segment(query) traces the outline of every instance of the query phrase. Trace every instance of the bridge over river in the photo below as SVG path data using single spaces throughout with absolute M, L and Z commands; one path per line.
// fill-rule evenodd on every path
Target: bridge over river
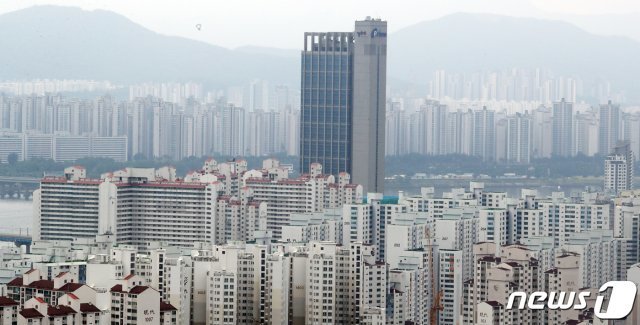
M 29 177 L 0 176 L 0 198 L 17 198 L 28 199 L 32 196 L 32 192 L 39 187 L 40 179 L 41 178 Z
M 14 243 L 18 247 L 23 246 L 27 246 L 27 252 L 30 252 L 30 247 L 32 243 L 32 238 L 30 234 L 28 228 L 20 228 L 0 227 L 0 242 L 10 242 Z

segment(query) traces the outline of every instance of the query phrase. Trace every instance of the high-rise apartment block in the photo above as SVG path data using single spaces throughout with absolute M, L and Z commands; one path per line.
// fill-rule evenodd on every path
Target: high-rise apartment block
M 604 183 L 604 190 L 615 194 L 621 191 L 633 189 L 634 167 L 635 160 L 634 153 L 631 151 L 629 142 L 619 142 L 605 160 Z
M 553 150 L 554 155 L 562 157 L 568 157 L 573 156 L 573 103 L 567 101 L 563 98 L 561 101 L 553 103 L 553 124 L 552 128 Z
M 607 155 L 611 153 L 614 148 L 615 148 L 620 137 L 620 120 L 621 122 L 620 106 L 608 101 L 607 104 L 600 105 L 599 110 L 599 129 L 598 136 L 599 148 L 598 152 L 602 155 Z
M 230 241 L 252 241 L 264 236 L 280 238 L 282 227 L 288 225 L 291 214 L 319 212 L 324 210 L 362 201 L 362 186 L 351 183 L 349 174 L 341 173 L 337 179 L 332 175 L 323 174 L 321 164 L 313 164 L 310 174 L 305 174 L 295 178 L 288 178 L 288 168 L 271 159 L 266 160 L 262 169 L 248 170 L 246 160 L 237 160 L 218 164 L 214 159 L 208 159 L 201 170 L 192 172 L 182 178 L 177 177 L 174 168 L 129 168 L 104 174 L 98 179 L 87 178 L 86 171 L 82 166 L 68 167 L 63 177 L 43 177 L 40 188 L 34 192 L 34 237 L 40 240 L 72 240 L 76 238 L 92 238 L 99 234 L 115 234 L 119 243 L 136 246 L 143 252 L 147 244 L 154 241 L 163 241 L 172 246 L 189 247 L 193 242 L 224 243 Z
M 472 148 L 472 155 L 482 158 L 484 160 L 495 160 L 496 147 L 496 136 L 494 112 L 493 110 L 489 110 L 485 107 L 482 110 L 474 111 L 473 137 Z

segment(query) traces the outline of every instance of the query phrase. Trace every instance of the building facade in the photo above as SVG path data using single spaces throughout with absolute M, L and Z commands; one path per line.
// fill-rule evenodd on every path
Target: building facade
M 327 33 L 305 33 L 305 43 L 302 56 L 301 133 L 300 165 L 303 173 L 307 173 L 311 163 L 321 163 L 328 174 L 337 175 L 341 172 L 347 172 L 353 175 L 355 182 L 362 184 L 365 191 L 382 192 L 383 185 L 386 103 L 386 21 L 368 18 L 363 21 L 356 21 L 355 32 Z

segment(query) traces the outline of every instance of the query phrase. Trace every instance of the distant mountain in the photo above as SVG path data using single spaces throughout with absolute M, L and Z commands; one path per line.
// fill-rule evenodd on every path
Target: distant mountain
M 518 18 L 484 14 L 454 14 L 436 20 L 423 22 L 395 32 L 389 38 L 389 74 L 410 82 L 421 83 L 437 69 L 444 69 L 452 71 L 473 71 L 519 67 L 526 68 L 543 67 L 560 74 L 579 76 L 587 80 L 594 80 L 600 78 L 611 81 L 614 88 L 625 89 L 630 97 L 640 98 L 640 84 L 635 80 L 640 73 L 640 43 L 624 37 L 597 36 L 586 32 L 568 23 L 527 18 Z
M 100 10 L 88 11 L 70 7 L 38 6 L 0 15 L 0 79 L 63 78 L 88 79 L 104 79 L 125 83 L 160 80 L 167 81 L 181 81 L 192 80 L 220 86 L 243 82 L 255 78 L 264 78 L 278 82 L 290 82 L 295 84 L 299 77 L 299 67 L 293 59 L 266 53 L 251 53 L 244 51 L 236 51 L 185 38 L 165 36 L 151 31 L 115 13 Z
M 243 46 L 235 49 L 235 51 L 246 53 L 262 54 L 280 57 L 299 60 L 301 54 L 301 50 L 289 49 L 272 48 L 268 47 L 254 46 Z
M 299 81 L 299 50 L 245 46 L 233 50 L 185 38 L 160 35 L 114 13 L 100 10 L 90 11 L 67 7 L 40 6 L 0 15 L 0 79 L 63 78 L 86 79 L 105 79 L 123 83 L 146 81 L 181 81 L 192 80 L 215 86 L 224 86 L 242 83 L 255 78 L 260 78 L 297 85 Z M 585 81 L 600 79 L 610 80 L 614 89 L 625 89 L 628 97 L 640 103 L 640 84 L 635 79 L 640 73 L 640 43 L 625 37 L 598 36 L 588 33 L 571 24 L 556 21 L 509 17 L 485 14 L 454 14 L 435 20 L 422 22 L 389 34 L 389 83 L 395 86 L 415 85 L 421 90 L 436 69 L 473 72 L 481 70 L 543 67 L 560 74 L 581 76 Z
M 636 41 L 640 41 L 640 12 L 632 12 L 630 13 L 611 14 L 589 15 L 558 15 L 558 19 L 569 22 L 588 32 L 598 35 L 609 35 L 626 36 Z

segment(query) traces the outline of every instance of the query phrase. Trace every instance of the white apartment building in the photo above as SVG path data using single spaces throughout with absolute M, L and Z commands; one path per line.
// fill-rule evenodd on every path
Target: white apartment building
M 350 292 L 349 284 L 350 280 L 349 271 L 350 257 L 348 249 L 340 248 L 332 243 L 312 243 L 309 248 L 307 266 L 306 291 L 306 324 L 348 323 L 350 318 L 350 306 L 349 304 Z
M 439 249 L 439 263 L 438 267 L 439 273 L 439 289 L 442 293 L 440 303 L 443 309 L 439 312 L 438 319 L 438 324 L 456 325 L 460 323 L 461 307 L 461 303 L 463 295 L 463 252 L 459 250 Z
M 635 283 L 637 288 L 636 295 L 633 307 L 631 313 L 627 317 L 624 323 L 626 325 L 630 325 L 637 324 L 640 320 L 640 263 L 637 263 L 628 268 L 626 275 L 626 280 Z
M 624 191 L 620 193 L 618 197 L 614 199 L 614 209 L 613 226 L 614 236 L 620 238 L 624 238 L 628 239 L 627 243 L 626 262 L 625 269 L 636 263 L 640 262 L 640 192 L 636 191 Z
M 130 168 L 105 175 L 100 180 L 82 178 L 82 168 L 74 168 L 81 171 L 76 173 L 65 173 L 66 177 L 47 177 L 42 180 L 41 189 L 34 191 L 34 239 L 39 240 L 71 240 L 75 238 L 90 238 L 99 234 L 112 233 L 116 235 L 118 243 L 134 245 L 143 250 L 150 241 L 165 241 L 170 245 L 188 247 L 195 241 L 214 241 L 214 228 L 215 210 L 210 204 L 217 196 L 215 185 L 203 183 L 189 183 L 177 180 L 173 169 L 142 169 Z
M 435 230 L 436 240 L 440 249 L 457 250 L 461 251 L 462 265 L 462 273 L 463 281 L 473 278 L 473 245 L 479 241 L 479 225 L 480 219 L 476 217 L 476 210 L 472 208 L 458 208 L 454 209 L 444 210 L 442 219 L 435 219 Z
M 555 200 L 546 200 L 538 202 L 539 210 L 544 211 L 542 230 L 535 233 L 540 233 L 545 236 L 551 236 L 555 238 L 555 242 L 558 246 L 566 243 L 572 235 L 583 231 L 603 229 L 609 229 L 610 219 L 610 214 L 609 205 L 604 203 L 571 203 L 564 200 L 559 201 Z M 535 221 L 528 223 L 536 225 Z M 536 217 L 531 214 L 530 217 Z
M 615 146 L 612 152 L 605 154 L 609 154 L 605 160 L 604 173 L 604 190 L 615 195 L 621 191 L 633 189 L 634 167 L 635 158 L 633 153 L 630 148 L 630 143 L 628 142 L 622 142 Z
M 365 310 L 372 308 L 383 308 L 386 304 L 386 278 L 387 268 L 386 264 L 377 262 L 373 246 L 359 243 L 352 243 L 349 248 L 340 248 L 333 243 L 323 242 L 309 243 L 306 285 L 306 324 L 347 323 L 354 323 L 361 322 Z
M 386 245 L 387 257 L 385 261 L 388 263 L 390 268 L 397 268 L 404 255 L 409 251 L 415 251 L 420 250 L 427 246 L 433 245 L 436 240 L 435 233 L 433 229 L 433 222 L 430 222 L 426 219 L 410 219 L 403 222 L 399 221 L 392 224 L 386 225 L 387 238 Z M 406 214 L 409 216 L 413 214 Z
M 529 309 L 519 310 L 515 309 L 505 310 L 511 292 L 516 291 L 532 292 L 538 291 L 539 285 L 537 260 L 533 257 L 532 252 L 525 248 L 518 246 L 501 247 L 499 252 L 495 249 L 499 247 L 494 243 L 482 243 L 474 246 L 474 250 L 476 257 L 476 269 L 474 279 L 465 282 L 462 312 L 462 324 L 538 324 L 539 312 Z
M 611 230 L 593 230 L 575 234 L 569 239 L 565 245 L 561 246 L 560 250 L 577 254 L 579 262 L 579 275 L 576 280 L 581 288 L 597 288 L 608 281 L 624 279 L 626 270 L 627 244 L 628 239 L 618 238 L 614 238 Z
M 250 194 L 244 194 L 240 198 L 223 195 L 217 198 L 216 205 L 216 211 L 215 240 L 217 244 L 223 244 L 230 241 L 251 241 L 255 239 L 254 235 L 257 230 L 266 230 L 267 224 L 267 203 L 251 199 Z
M 509 233 L 507 210 L 495 208 L 483 208 L 479 210 L 478 239 L 481 242 L 493 242 L 500 246 L 508 245 Z
M 290 215 L 289 225 L 282 227 L 282 236 L 281 240 L 287 242 L 331 241 L 340 244 L 344 244 L 349 243 L 349 223 L 343 221 L 343 208 L 329 208 L 321 212 L 298 214 L 294 214 Z M 345 233 L 345 226 L 347 231 Z
M 575 253 L 566 253 L 556 257 L 556 266 L 549 270 L 545 271 L 544 286 L 549 292 L 579 292 L 582 287 L 580 281 L 577 280 L 580 278 L 580 257 Z M 555 310 L 544 310 L 546 320 L 550 323 L 554 324 L 558 324 L 571 319 L 577 319 L 579 314 L 578 310 L 570 309 L 565 311 Z
M 210 303 L 208 304 L 207 313 L 209 317 L 207 324 L 212 324 L 231 325 L 235 324 L 239 318 L 237 314 L 237 292 L 236 288 L 238 284 L 238 279 L 234 273 L 223 271 L 214 271 L 208 278 L 208 287 L 209 293 L 208 295 Z
M 350 258 L 349 270 L 350 268 L 349 296 L 351 323 L 357 323 L 361 322 L 366 310 L 373 308 L 385 308 L 386 302 L 387 265 L 384 261 L 378 260 L 375 251 L 376 247 L 371 245 L 367 245 L 360 243 L 351 243 L 349 248 Z
M 342 174 L 338 180 L 332 175 L 324 175 L 320 164 L 314 163 L 311 167 L 311 173 L 303 175 L 295 179 L 284 178 L 269 174 L 269 170 L 257 171 L 249 171 L 242 176 L 242 183 L 252 191 L 253 199 L 267 204 L 267 229 L 273 233 L 274 238 L 282 238 L 282 227 L 288 225 L 291 214 L 320 212 L 327 208 L 336 208 L 348 203 L 354 203 L 362 200 L 362 187 L 358 185 L 347 184 L 348 174 Z
M 33 192 L 34 217 L 33 238 L 37 240 L 72 240 L 76 238 L 93 238 L 99 233 L 98 227 L 99 203 L 99 180 L 86 179 L 86 171 L 81 166 L 75 166 L 65 169 L 65 177 L 46 177 L 42 179 L 40 188 Z

